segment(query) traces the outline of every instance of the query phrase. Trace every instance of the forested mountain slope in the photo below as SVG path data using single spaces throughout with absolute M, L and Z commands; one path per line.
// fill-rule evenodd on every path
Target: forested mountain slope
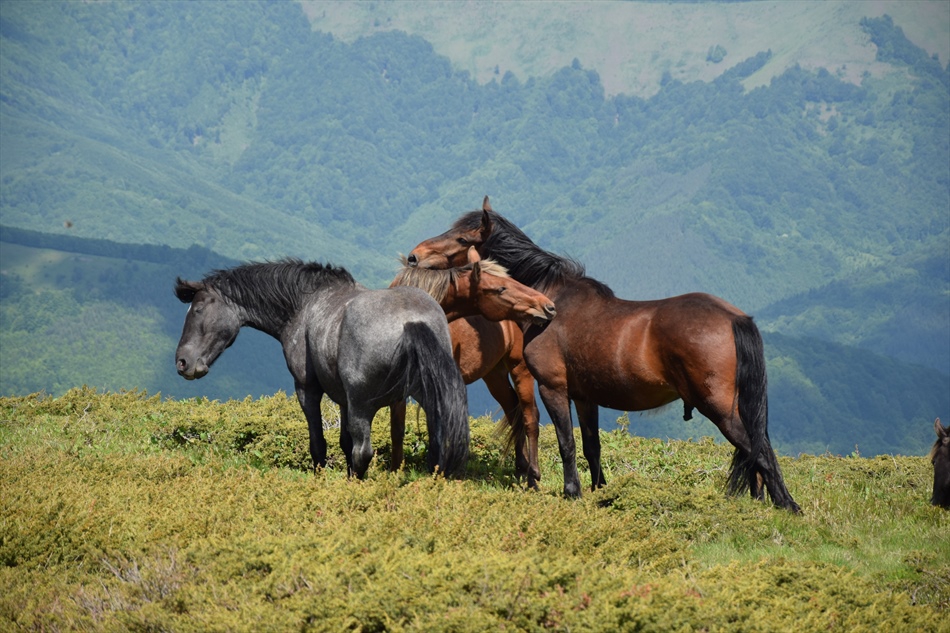
M 685 4 L 650 5 L 650 12 L 688 52 L 698 41 L 709 47 L 708 75 L 677 52 L 657 45 L 648 67 L 660 77 L 649 90 L 626 92 L 600 72 L 587 44 L 565 37 L 572 61 L 538 73 L 474 74 L 418 35 L 383 28 L 392 10 L 406 3 L 354 5 L 354 17 L 380 5 L 379 23 L 364 37 L 341 38 L 320 29 L 298 3 L 6 2 L 0 9 L 0 220 L 7 227 L 114 242 L 212 249 L 232 261 L 293 256 L 345 265 L 367 286 L 385 286 L 393 275 L 396 257 L 479 203 L 485 194 L 542 247 L 576 257 L 624 298 L 654 298 L 697 289 L 719 295 L 757 316 L 764 330 L 826 343 L 801 343 L 802 360 L 785 376 L 803 388 L 822 388 L 819 367 L 860 347 L 876 353 L 860 363 L 903 362 L 933 369 L 923 401 L 933 411 L 895 422 L 902 430 L 947 413 L 950 346 L 950 71 L 940 44 L 950 28 L 928 18 L 940 3 L 924 3 L 893 18 L 870 8 L 868 20 L 843 10 L 832 15 L 852 37 L 847 51 L 863 50 L 861 73 L 833 46 L 793 61 L 787 36 L 813 18 L 768 23 L 749 40 L 744 26 L 699 37 Z M 32 359 L 41 388 L 61 389 L 48 378 L 56 362 L 31 352 L 36 334 L 3 317 L 4 358 Z M 38 314 L 29 287 L 6 275 L 3 313 Z M 133 305 L 87 279 L 73 309 L 95 296 L 103 297 L 102 314 Z M 141 328 L 174 340 L 171 319 L 138 307 Z M 148 281 L 163 302 L 178 267 L 171 260 Z M 831 425 L 841 406 L 828 404 L 829 391 L 816 400 L 817 416 Z M 117 374 L 143 377 L 135 386 L 155 385 L 147 360 Z M 109 345 L 65 348 L 74 364 Z M 493 49 L 505 29 L 484 29 L 483 46 Z M 595 32 L 584 15 L 571 12 L 579 33 Z M 906 19 L 928 48 L 905 36 L 900 15 Z M 795 347 L 788 338 L 774 338 L 778 351 Z M 136 352 L 151 359 L 166 342 Z M 892 414 L 879 409 L 875 424 L 885 425 Z M 769 6 L 745 2 L 748 16 Z M 69 337 L 69 332 L 46 328 L 43 334 Z M 696 12 L 717 9 L 697 2 Z

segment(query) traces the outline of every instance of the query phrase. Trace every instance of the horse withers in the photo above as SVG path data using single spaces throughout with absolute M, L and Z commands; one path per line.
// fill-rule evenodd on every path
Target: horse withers
M 521 324 L 543 325 L 556 315 L 555 306 L 546 296 L 510 278 L 505 269 L 491 260 L 482 260 L 474 248 L 469 248 L 467 265 L 459 268 L 433 269 L 410 267 L 405 259 L 391 286 L 406 285 L 422 288 L 434 297 L 445 310 L 453 346 L 453 355 L 467 385 L 482 379 L 493 398 L 500 404 L 504 414 L 501 428 L 506 431 L 506 444 L 515 448 L 515 474 L 517 479 L 526 481 L 528 488 L 536 489 L 541 476 L 538 458 L 539 413 L 534 394 L 535 383 L 524 361 Z M 396 438 L 396 430 L 404 426 L 405 407 L 392 407 L 391 412 L 394 431 L 392 468 L 398 468 L 402 458 L 402 437 Z
M 363 287 L 343 268 L 289 259 L 276 262 L 252 263 L 214 272 L 199 282 L 176 280 L 175 293 L 182 302 L 190 304 L 175 357 L 177 373 L 189 380 L 203 377 L 223 351 L 233 343 L 242 327 L 253 327 L 280 340 L 298 399 L 308 423 L 310 453 L 315 467 L 325 467 L 327 455 L 320 406 L 324 394 L 340 406 L 341 420 L 340 442 L 350 474 L 363 478 L 372 459 L 371 424 L 378 409 L 414 397 L 426 413 L 429 441 L 427 457 L 429 468 L 450 476 L 464 469 L 469 447 L 469 433 L 466 388 L 452 354 L 447 322 L 439 304 L 423 290 L 408 287 L 374 290 Z
M 938 417 L 934 422 L 934 428 L 937 438 L 930 452 L 930 456 L 934 471 L 933 490 L 931 504 L 945 508 L 950 508 L 950 426 L 943 427 Z
M 600 460 L 599 406 L 628 411 L 650 410 L 682 399 L 687 420 L 695 408 L 712 421 L 735 448 L 727 488 L 734 494 L 746 489 L 757 499 L 763 499 L 766 490 L 775 505 L 797 512 L 801 509 L 787 490 L 768 433 L 767 381 L 762 338 L 751 317 L 719 298 L 701 292 L 653 301 L 628 301 L 617 298 L 608 286 L 587 276 L 580 262 L 542 250 L 511 222 L 492 210 L 486 196 L 482 209 L 463 214 L 447 232 L 421 242 L 408 256 L 409 265 L 426 268 L 445 268 L 463 263 L 468 249 L 474 246 L 482 257 L 492 258 L 507 268 L 513 278 L 544 293 L 556 303 L 559 315 L 547 328 L 526 330 L 524 356 L 538 384 L 539 393 L 555 427 L 564 471 L 564 495 L 579 496 L 581 492 L 576 463 L 570 404 L 574 403 L 594 489 L 606 484 Z

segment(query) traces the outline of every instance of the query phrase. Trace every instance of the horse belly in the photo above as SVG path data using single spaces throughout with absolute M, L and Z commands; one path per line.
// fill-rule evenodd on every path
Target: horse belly
M 568 382 L 572 398 L 584 399 L 612 409 L 627 411 L 644 411 L 664 406 L 678 399 L 680 395 L 674 385 L 669 382 L 654 347 L 648 343 L 647 334 L 648 328 L 628 322 L 621 325 L 614 325 L 615 336 L 598 341 L 592 338 L 586 338 L 582 346 L 574 344 L 568 356 L 569 377 Z M 610 352 L 605 351 L 604 340 L 609 341 Z M 590 350 L 599 350 L 591 355 Z
M 628 375 L 617 375 L 613 376 L 595 375 L 586 372 L 569 383 L 569 396 L 573 399 L 585 400 L 609 408 L 622 411 L 644 411 L 664 406 L 681 398 L 674 387 L 664 382 L 647 382 Z

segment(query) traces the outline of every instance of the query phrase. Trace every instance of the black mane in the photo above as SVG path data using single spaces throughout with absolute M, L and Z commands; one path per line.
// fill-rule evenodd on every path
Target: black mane
M 287 258 L 273 262 L 256 262 L 246 263 L 233 268 L 214 271 L 204 278 L 202 283 L 219 291 L 222 295 L 251 310 L 271 313 L 283 322 L 288 320 L 307 300 L 307 296 L 319 289 L 329 286 L 357 284 L 351 274 L 344 268 L 312 262 L 306 262 L 293 258 Z
M 604 283 L 587 276 L 585 268 L 581 263 L 571 258 L 557 255 L 542 249 L 523 233 L 516 225 L 497 213 L 488 211 L 494 227 L 482 248 L 483 256 L 494 259 L 507 268 L 511 276 L 520 282 L 543 292 L 571 283 L 579 283 L 589 286 L 603 297 L 614 298 L 614 292 Z M 469 231 L 480 228 L 484 211 L 479 210 L 466 213 L 456 221 L 452 228 Z

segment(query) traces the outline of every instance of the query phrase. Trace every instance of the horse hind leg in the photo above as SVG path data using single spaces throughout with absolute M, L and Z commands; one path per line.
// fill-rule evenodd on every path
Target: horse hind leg
M 738 494 L 747 488 L 752 498 L 758 501 L 764 501 L 766 489 L 775 505 L 798 512 L 799 508 L 787 491 L 775 454 L 767 437 L 763 438 L 763 445 L 758 455 L 752 460 L 752 444 L 747 431 L 737 411 L 730 406 L 731 412 L 725 415 L 720 408 L 699 407 L 700 411 L 716 425 L 724 436 L 735 447 L 727 488 L 730 494 Z
M 363 480 L 373 457 L 373 451 L 371 441 L 371 426 L 375 410 L 354 406 L 350 403 L 348 414 L 341 425 L 341 447 L 347 459 L 348 469 L 348 474 Z

